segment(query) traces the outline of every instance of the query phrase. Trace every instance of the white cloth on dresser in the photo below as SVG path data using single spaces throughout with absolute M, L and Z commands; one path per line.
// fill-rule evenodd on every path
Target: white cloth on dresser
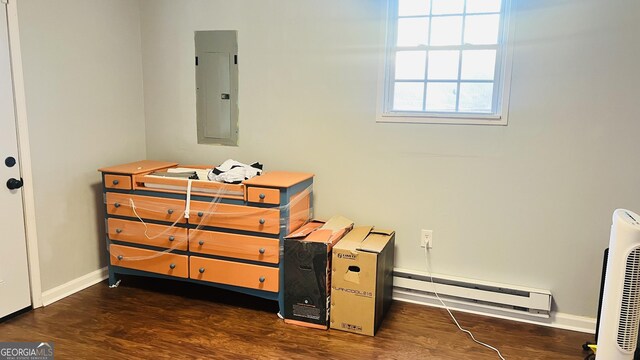
M 252 178 L 261 174 L 263 165 L 257 162 L 250 165 L 244 164 L 231 159 L 228 159 L 220 165 L 214 168 L 208 173 L 207 178 L 212 181 L 228 183 L 238 183 Z

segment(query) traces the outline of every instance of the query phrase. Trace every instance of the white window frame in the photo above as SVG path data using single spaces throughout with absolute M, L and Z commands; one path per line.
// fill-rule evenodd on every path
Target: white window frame
M 497 88 L 497 94 L 494 98 L 496 113 L 488 113 L 439 112 L 405 111 L 391 111 L 394 80 L 395 59 L 394 52 L 396 37 L 398 0 L 387 0 L 387 10 L 385 16 L 385 26 L 381 27 L 381 36 L 384 46 L 383 50 L 380 55 L 380 68 L 378 80 L 377 122 L 390 123 L 457 124 L 486 125 L 508 125 L 508 114 L 512 64 L 514 23 L 512 19 L 511 8 L 511 0 L 502 0 L 502 22 L 499 36 L 500 42 L 496 56 L 497 70 L 494 79 L 494 88 Z

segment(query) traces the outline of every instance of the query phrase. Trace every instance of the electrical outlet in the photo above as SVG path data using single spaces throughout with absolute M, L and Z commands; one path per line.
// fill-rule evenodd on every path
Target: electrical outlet
M 433 245 L 433 231 L 431 230 L 427 230 L 423 229 L 422 231 L 421 229 L 421 237 L 420 244 L 422 248 L 432 249 Z

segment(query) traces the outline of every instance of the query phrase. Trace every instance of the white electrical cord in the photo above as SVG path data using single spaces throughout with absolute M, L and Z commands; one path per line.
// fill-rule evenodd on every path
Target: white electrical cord
M 444 308 L 448 313 L 455 324 L 459 330 L 469 335 L 473 341 L 496 352 L 501 360 L 505 360 L 505 359 L 497 348 L 480 341 L 476 340 L 473 334 L 468 330 L 462 328 L 448 307 L 443 301 L 436 290 L 436 285 L 433 281 L 432 273 L 430 267 L 430 263 L 428 259 L 428 250 L 425 245 L 425 261 L 427 269 L 428 274 L 431 282 L 433 286 L 433 291 L 437 298 Z
M 140 221 L 143 225 L 145 229 L 144 234 L 147 239 L 152 240 L 164 235 L 165 234 L 171 230 L 182 218 L 180 217 L 177 218 L 174 223 L 161 232 L 153 236 L 148 235 L 148 228 L 147 224 L 137 213 L 135 204 L 132 198 L 129 198 L 129 203 L 132 210 L 132 211 Z M 172 251 L 175 247 L 171 249 Z

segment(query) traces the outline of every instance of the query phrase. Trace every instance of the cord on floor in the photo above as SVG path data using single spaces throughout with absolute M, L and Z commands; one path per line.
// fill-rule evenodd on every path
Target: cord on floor
M 474 342 L 490 349 L 496 352 L 501 360 L 505 360 L 500 351 L 496 348 L 490 345 L 480 341 L 478 341 L 470 331 L 463 328 L 461 326 L 446 304 L 443 301 L 436 290 L 436 285 L 433 281 L 432 273 L 430 267 L 430 263 L 428 257 L 428 251 L 426 246 L 425 248 L 425 260 L 428 274 L 431 282 L 433 286 L 433 291 L 437 298 L 449 315 L 459 330 L 469 335 Z

